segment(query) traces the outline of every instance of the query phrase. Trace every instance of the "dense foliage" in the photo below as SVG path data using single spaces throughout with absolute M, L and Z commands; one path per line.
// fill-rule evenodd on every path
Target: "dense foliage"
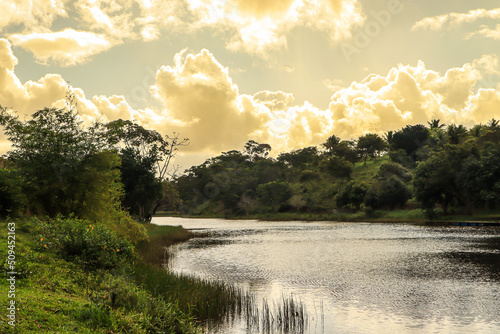
M 20 212 L 51 217 L 58 215 L 66 216 L 73 214 L 77 217 L 95 222 L 103 222 L 115 230 L 130 232 L 136 237 L 141 233 L 130 218 L 129 213 L 140 220 L 149 221 L 160 205 L 172 206 L 170 202 L 180 204 L 174 197 L 176 193 L 169 184 L 171 162 L 180 146 L 187 145 L 187 139 L 181 140 L 178 134 L 163 137 L 156 131 L 147 129 L 131 121 L 118 120 L 108 123 L 96 122 L 90 126 L 85 126 L 71 102 L 73 98 L 70 92 L 66 108 L 47 108 L 37 111 L 27 120 L 20 120 L 16 114 L 5 108 L 0 107 L 0 122 L 7 137 L 11 142 L 12 148 L 0 162 L 0 215 L 15 215 Z M 169 204 L 161 200 L 165 198 L 170 198 Z
M 431 217 L 439 209 L 445 215 L 451 211 L 473 214 L 477 210 L 499 209 L 500 200 L 500 128 L 494 119 L 486 125 L 477 124 L 469 129 L 462 125 L 446 125 L 432 119 L 427 125 L 409 125 L 397 131 L 390 131 L 383 136 L 368 133 L 357 140 L 342 140 L 333 134 L 319 147 L 313 146 L 279 154 L 276 159 L 269 156 L 270 146 L 250 141 L 242 151 L 230 151 L 209 159 L 201 165 L 192 167 L 175 180 L 182 202 L 183 213 L 195 214 L 228 215 L 226 216 L 290 212 L 325 213 L 343 211 L 354 212 L 362 209 L 371 214 L 374 210 L 414 209 L 419 207 Z
M 127 240 L 120 238 L 112 231 L 101 224 L 91 224 L 87 221 L 71 218 L 56 217 L 47 221 L 35 220 L 39 233 L 36 239 L 38 244 L 36 248 L 39 251 L 50 251 L 60 256 L 65 260 L 79 264 L 88 270 L 105 269 L 112 269 L 124 263 L 132 257 L 132 246 Z

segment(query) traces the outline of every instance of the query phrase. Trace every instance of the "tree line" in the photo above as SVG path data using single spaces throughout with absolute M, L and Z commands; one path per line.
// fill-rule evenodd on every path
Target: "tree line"
M 4 107 L 0 107 L 0 124 L 11 145 L 11 149 L 0 161 L 0 216 L 14 216 L 20 213 L 31 215 L 54 217 L 58 215 L 67 216 L 73 215 L 84 220 L 104 222 L 123 233 L 131 235 L 142 233 L 139 225 L 135 224 L 133 218 L 148 222 L 158 209 L 167 209 L 172 205 L 178 205 L 177 193 L 169 181 L 172 175 L 172 162 L 179 148 L 187 144 L 189 140 L 180 138 L 179 134 L 163 136 L 156 131 L 147 129 L 131 121 L 121 119 L 105 123 L 98 121 L 89 126 L 85 126 L 75 110 L 70 93 L 66 108 L 47 108 L 37 111 L 27 120 L 21 120 L 18 115 Z
M 372 133 L 365 134 L 356 140 L 343 140 L 333 134 L 320 146 L 312 146 L 282 153 L 275 158 L 270 157 L 271 146 L 250 140 L 241 151 L 233 150 L 207 160 L 201 165 L 193 166 L 174 181 L 183 204 L 178 209 L 189 214 L 208 214 L 229 216 L 279 212 L 298 212 L 325 213 L 340 210 L 356 211 L 391 210 L 398 208 L 422 208 L 430 219 L 438 212 L 448 214 L 451 207 L 473 214 L 477 209 L 498 209 L 500 205 L 500 123 L 493 119 L 487 124 L 478 124 L 470 128 L 455 124 L 445 125 L 436 119 L 425 124 L 408 125 L 397 131 L 389 131 L 383 136 Z
M 424 124 L 408 125 L 396 131 L 389 131 L 383 136 L 369 132 L 355 140 L 344 140 L 332 134 L 323 144 L 281 153 L 276 158 L 270 157 L 271 145 L 249 140 L 241 150 L 228 151 L 190 168 L 180 175 L 176 175 L 173 160 L 178 150 L 189 142 L 177 134 L 164 136 L 130 121 L 121 119 L 106 123 L 98 122 L 86 127 L 76 112 L 69 93 L 66 108 L 45 108 L 34 113 L 29 120 L 23 120 L 6 108 L 0 107 L 0 123 L 13 148 L 0 160 L 0 215 L 14 215 L 20 212 L 33 215 L 74 215 L 85 220 L 121 222 L 121 228 L 137 234 L 131 217 L 148 222 L 158 210 L 177 211 L 188 214 L 239 215 L 284 212 L 328 213 L 336 210 L 367 211 L 421 207 L 430 218 L 438 211 L 447 214 L 456 207 L 472 214 L 480 209 L 497 209 L 500 204 L 500 124 L 495 120 L 469 128 L 456 124 L 444 125 L 437 119 Z

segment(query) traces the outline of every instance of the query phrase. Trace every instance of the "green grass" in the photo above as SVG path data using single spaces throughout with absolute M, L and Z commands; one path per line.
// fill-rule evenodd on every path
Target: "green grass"
M 377 174 L 381 165 L 390 161 L 389 157 L 383 156 L 384 157 L 379 157 L 375 159 L 367 160 L 366 164 L 362 162 L 355 163 L 352 174 L 351 173 L 351 178 L 357 182 L 362 183 L 369 185 L 373 184 L 377 180 L 373 177 Z
M 21 220 L 16 223 L 16 270 L 24 273 L 16 278 L 16 333 L 159 333 L 196 333 L 202 331 L 193 317 L 175 305 L 167 302 L 166 298 L 153 294 L 135 281 L 130 275 L 133 265 L 116 268 L 111 272 L 104 270 L 87 272 L 82 267 L 64 260 L 49 251 L 41 250 L 37 252 L 38 247 L 34 241 L 36 226 L 30 226 Z M 7 256 L 7 221 L 1 221 L 0 255 L 4 260 Z M 5 333 L 14 332 L 7 319 L 6 312 L 0 312 L 0 332 Z M 2 291 L 7 291 L 8 285 L 5 276 L 8 269 L 4 263 L 3 268 Z M 0 303 L 5 307 L 9 301 L 7 294 L 3 292 L 0 296 Z

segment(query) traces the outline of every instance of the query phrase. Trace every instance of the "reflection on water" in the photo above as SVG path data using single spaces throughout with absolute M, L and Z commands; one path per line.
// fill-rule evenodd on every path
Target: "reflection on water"
M 268 300 L 278 300 L 286 293 L 303 302 L 309 314 L 309 333 L 500 333 L 500 229 L 496 227 L 434 227 L 405 224 L 266 222 L 204 219 L 155 218 L 154 224 L 183 225 L 186 229 L 202 230 L 210 237 L 195 239 L 175 247 L 169 266 L 174 272 L 222 281 L 245 287 Z M 218 329 L 218 333 L 249 333 L 244 324 L 236 322 L 229 328 Z

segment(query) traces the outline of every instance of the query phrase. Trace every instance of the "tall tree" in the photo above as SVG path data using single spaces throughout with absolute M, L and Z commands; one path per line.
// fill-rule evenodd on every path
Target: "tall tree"
M 289 183 L 285 182 L 272 181 L 268 183 L 262 184 L 258 186 L 257 191 L 259 199 L 264 206 L 268 206 L 272 208 L 275 213 L 280 209 L 280 207 L 288 202 L 292 196 L 292 192 L 291 187 Z
M 420 201 L 425 208 L 433 208 L 436 203 L 440 203 L 445 214 L 452 199 L 458 200 L 461 204 L 467 208 L 468 213 L 472 214 L 473 210 L 473 199 L 461 181 L 463 169 L 466 162 L 472 157 L 478 158 L 479 155 L 476 148 L 471 145 L 447 145 L 444 150 L 434 152 L 426 161 L 422 162 L 416 167 L 413 181 L 417 200 Z
M 119 119 L 106 124 L 108 140 L 118 146 L 122 161 L 121 172 L 122 182 L 125 187 L 124 206 L 141 220 L 150 221 L 152 217 L 161 204 L 162 198 L 168 194 L 163 194 L 164 187 L 162 183 L 167 182 L 169 178 L 175 175 L 176 169 L 172 171 L 170 167 L 179 147 L 187 145 L 188 139 L 179 139 L 179 134 L 164 137 L 155 130 L 149 130 L 134 122 L 127 120 Z
M 380 155 L 387 147 L 386 143 L 379 135 L 375 134 L 366 134 L 366 135 L 359 137 L 357 144 L 357 149 L 363 157 L 366 164 L 367 157 L 373 158 Z
M 319 158 L 318 151 L 315 146 L 312 146 L 296 150 L 291 152 L 285 153 L 280 154 L 277 159 L 279 161 L 288 164 L 293 167 L 303 167 L 309 164 L 313 164 L 318 162 Z
M 446 125 L 442 123 L 441 124 L 439 119 L 432 119 L 432 120 L 427 122 L 429 126 L 429 129 L 441 129 L 445 127 Z
M 106 206 L 120 196 L 118 173 L 113 172 L 119 162 L 110 151 L 111 147 L 110 143 L 105 140 L 104 131 L 101 124 L 97 123 L 89 127 L 85 127 L 73 108 L 64 109 L 48 108 L 35 112 L 29 120 L 23 122 L 14 114 L 3 107 L 0 111 L 0 124 L 4 126 L 4 132 L 12 143 L 13 149 L 8 153 L 8 157 L 20 171 L 26 182 L 24 186 L 30 208 L 36 213 L 47 214 L 52 216 L 58 214 L 81 213 L 86 208 L 86 204 L 89 200 L 88 196 L 97 194 L 86 191 L 90 188 L 106 189 L 99 198 L 92 201 L 95 206 L 94 213 L 106 212 Z M 98 181 L 83 176 L 97 173 L 107 177 Z M 99 186 L 94 182 L 105 182 Z
M 405 151 L 408 156 L 415 157 L 419 149 L 425 146 L 427 138 L 429 137 L 429 131 L 424 125 L 419 124 L 415 125 L 408 125 L 402 129 L 393 133 L 391 142 L 392 140 L 391 149 L 396 150 L 401 149 Z
M 244 148 L 244 152 L 250 159 L 252 161 L 265 158 L 268 156 L 271 150 L 271 146 L 268 144 L 262 144 L 257 142 L 253 140 L 249 140 L 245 145 Z
M 462 125 L 451 124 L 447 127 L 447 131 L 448 139 L 450 144 L 455 144 L 455 145 L 460 143 L 467 137 L 468 133 L 467 129 Z

